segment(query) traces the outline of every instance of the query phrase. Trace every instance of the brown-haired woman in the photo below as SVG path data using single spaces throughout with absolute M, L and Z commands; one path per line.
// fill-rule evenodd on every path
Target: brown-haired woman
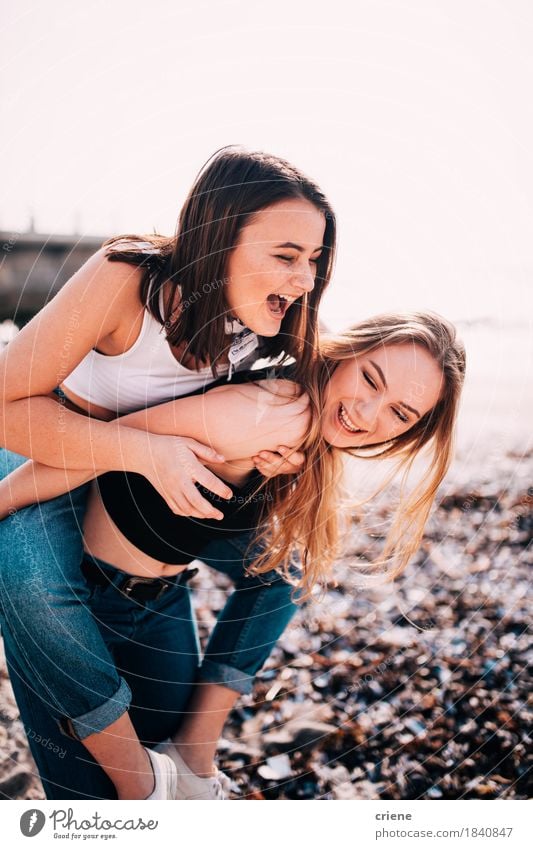
M 318 358 L 301 384 L 294 381 L 292 368 L 281 369 L 282 379 L 256 372 L 240 376 L 246 383 L 220 385 L 201 394 L 126 416 L 126 424 L 159 433 L 188 431 L 189 436 L 209 442 L 224 453 L 226 462 L 209 466 L 246 497 L 244 509 L 228 508 L 223 523 L 203 523 L 203 538 L 199 540 L 195 521 L 172 516 L 150 484 L 138 476 L 120 473 L 103 475 L 93 487 L 84 526 L 86 562 L 96 563 L 111 581 L 113 571 L 141 576 L 180 574 L 196 556 L 205 561 L 206 542 L 227 530 L 236 514 L 252 528 L 257 525 L 250 574 L 271 578 L 276 570 L 294 585 L 300 601 L 308 597 L 313 587 L 326 581 L 338 549 L 338 522 L 342 451 L 368 457 L 398 457 L 398 469 L 408 470 L 424 445 L 432 447 L 429 471 L 413 493 L 401 498 L 380 560 L 391 577 L 403 569 L 418 546 L 431 505 L 452 457 L 453 434 L 465 369 L 464 349 L 451 324 L 433 313 L 377 316 L 342 333 L 322 338 Z M 159 754 L 151 752 L 158 798 L 206 798 L 211 779 L 197 776 L 209 771 L 216 741 L 206 736 L 207 727 L 213 731 L 213 719 L 204 719 L 215 711 L 221 729 L 227 713 L 209 690 L 186 713 L 177 732 Z M 258 480 L 252 458 L 260 447 L 273 448 L 281 431 L 289 447 L 305 451 L 304 468 L 290 477 Z M 41 466 L 22 470 L 12 502 L 17 506 L 52 496 L 66 486 L 63 476 Z M 120 756 L 111 764 L 104 734 L 84 741 L 121 793 Z M 136 776 L 136 796 L 143 799 L 150 776 Z M 95 474 L 67 473 L 71 487 Z M 182 645 L 183 623 L 176 628 L 175 645 Z M 300 571 L 291 566 L 293 553 L 299 554 Z M 143 751 L 139 741 L 130 741 L 130 748 Z M 101 605 L 99 615 L 114 621 Z M 6 504 L 2 496 L 0 510 L 5 513 Z
M 335 219 L 331 207 L 317 185 L 286 161 L 271 155 L 232 147 L 221 150 L 204 166 L 184 204 L 174 237 L 128 236 L 110 240 L 67 283 L 53 300 L 21 331 L 0 355 L 1 423 L 0 476 L 8 475 L 29 457 L 54 468 L 136 472 L 150 481 L 175 515 L 220 519 L 223 511 L 201 495 L 197 483 L 223 499 L 231 498 L 231 489 L 206 466 L 218 458 L 211 447 L 187 436 L 150 433 L 123 424 L 118 416 L 188 394 L 263 357 L 295 358 L 298 374 L 305 373 L 316 351 L 318 305 L 330 278 L 335 248 Z M 55 718 L 52 738 L 61 746 L 60 730 L 77 740 L 122 718 L 131 698 L 127 684 L 119 677 L 87 603 L 92 591 L 79 568 L 83 552 L 81 531 L 88 490 L 85 485 L 64 496 L 8 516 L 0 525 L 0 612 L 7 659 L 24 725 L 34 731 L 29 742 L 41 772 L 57 767 L 58 757 L 34 743 L 36 735 L 47 738 L 38 721 L 45 709 Z M 229 550 L 218 553 L 222 567 L 229 558 L 241 557 L 241 539 L 224 541 Z M 215 687 L 226 678 L 227 670 L 213 661 L 209 679 Z M 67 789 L 51 779 L 49 796 L 64 799 Z M 266 474 L 279 456 L 275 453 L 256 464 Z M 294 472 L 295 464 L 287 459 L 280 472 Z M 287 601 L 285 614 L 288 619 L 293 611 Z

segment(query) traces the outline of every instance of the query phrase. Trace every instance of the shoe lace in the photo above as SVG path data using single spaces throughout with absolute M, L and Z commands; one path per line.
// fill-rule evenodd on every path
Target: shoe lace
M 231 780 L 229 776 L 217 768 L 213 780 L 213 789 L 217 800 L 225 800 L 229 796 L 231 788 Z

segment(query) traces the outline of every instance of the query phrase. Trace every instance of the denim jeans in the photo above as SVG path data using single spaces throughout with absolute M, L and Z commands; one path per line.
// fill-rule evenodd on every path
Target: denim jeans
M 112 784 L 79 740 L 105 728 L 128 710 L 139 736 L 146 745 L 155 745 L 177 729 L 195 682 L 216 682 L 244 694 L 251 691 L 254 678 L 296 610 L 290 585 L 273 572 L 258 576 L 248 576 L 245 553 L 250 540 L 248 534 L 208 544 L 198 559 L 231 578 L 234 587 L 218 617 L 201 662 L 189 588 L 177 584 L 159 599 L 140 605 L 113 586 L 102 587 L 86 583 L 80 569 L 83 552 L 81 531 L 89 483 L 57 498 L 22 509 L 0 522 L 0 621 L 11 680 L 30 746 L 48 799 L 117 798 Z M 0 478 L 5 476 L 27 459 L 0 448 Z M 115 569 L 101 560 L 103 568 Z

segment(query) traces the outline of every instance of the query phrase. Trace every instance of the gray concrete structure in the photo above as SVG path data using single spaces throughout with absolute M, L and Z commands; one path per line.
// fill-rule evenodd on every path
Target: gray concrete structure
M 101 245 L 107 237 L 67 235 L 51 235 L 28 232 L 21 233 L 5 231 L 0 231 L 0 321 L 11 318 L 20 326 L 24 324 L 50 300 L 62 286 Z

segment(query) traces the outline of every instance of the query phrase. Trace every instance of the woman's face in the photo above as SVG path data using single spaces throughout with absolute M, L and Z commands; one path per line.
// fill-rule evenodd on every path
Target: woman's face
M 269 337 L 274 336 L 279 332 L 281 323 L 292 303 L 314 289 L 316 265 L 322 249 L 326 221 L 324 214 L 308 201 L 303 199 L 287 199 L 264 209 L 255 214 L 249 224 L 242 228 L 236 246 L 230 253 L 227 270 L 228 279 L 224 290 L 229 312 L 257 334 Z
M 368 353 L 340 362 L 333 373 L 326 387 L 322 423 L 322 433 L 327 442 L 336 447 L 359 447 L 384 442 L 410 429 L 428 412 L 435 406 L 439 399 L 442 385 L 442 374 L 436 362 L 425 348 L 416 344 L 404 343 L 383 346 Z

